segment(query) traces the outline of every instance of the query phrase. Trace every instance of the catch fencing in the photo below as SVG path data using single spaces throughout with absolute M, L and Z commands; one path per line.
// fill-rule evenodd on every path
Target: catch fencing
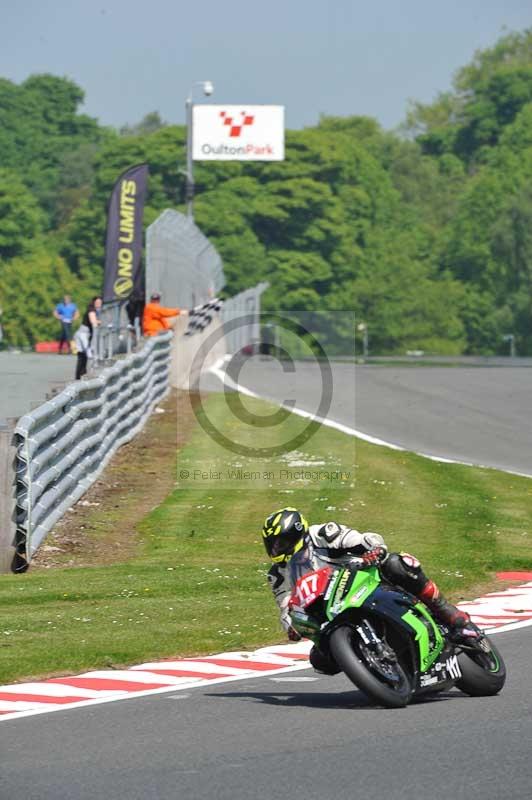
M 225 301 L 222 311 L 226 348 L 228 353 L 238 353 L 244 348 L 256 349 L 261 341 L 261 295 L 269 287 L 269 283 L 263 282 L 254 287 L 248 289 Z
M 221 257 L 213 246 L 191 219 L 174 210 L 166 209 L 146 230 L 146 283 L 145 292 L 147 299 L 154 291 L 161 292 L 163 305 L 168 307 L 191 308 L 206 302 L 219 294 L 225 283 L 225 279 Z M 107 305 L 100 313 L 100 325 L 94 332 L 92 344 L 93 357 L 92 367 L 97 368 L 116 355 L 129 354 L 141 337 L 140 320 L 136 318 L 134 324 L 130 325 L 124 304 L 117 303 Z
M 163 305 L 171 307 L 190 308 L 205 302 L 217 295 L 225 285 L 225 279 L 221 257 L 213 246 L 191 219 L 174 210 L 166 209 L 146 230 L 146 295 L 148 299 L 153 291 L 161 292 Z
M 74 504 L 97 478 L 111 457 L 121 445 L 131 440 L 142 427 L 156 404 L 162 399 L 168 390 L 171 343 L 173 332 L 169 331 L 147 341 L 139 352 L 134 353 L 103 370 L 97 377 L 71 384 L 59 394 L 19 420 L 15 429 L 15 458 L 16 480 L 15 501 L 16 542 L 15 571 L 23 571 L 45 536 L 70 506 Z

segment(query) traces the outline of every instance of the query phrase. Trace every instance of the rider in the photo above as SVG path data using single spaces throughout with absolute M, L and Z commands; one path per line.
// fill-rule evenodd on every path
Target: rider
M 355 557 L 364 564 L 378 566 L 380 573 L 387 581 L 404 589 L 418 598 L 431 610 L 437 620 L 449 627 L 453 637 L 458 640 L 477 638 L 478 632 L 468 614 L 447 601 L 434 582 L 425 575 L 418 560 L 408 553 L 389 553 L 381 534 L 369 532 L 361 533 L 347 526 L 332 521 L 309 526 L 301 512 L 294 508 L 285 508 L 274 512 L 266 520 L 262 531 L 265 548 L 273 563 L 268 573 L 268 579 L 280 611 L 281 623 L 291 640 L 296 641 L 301 638 L 291 625 L 288 604 L 295 580 L 305 573 L 324 566 L 344 564 Z M 314 645 L 310 654 L 310 660 L 313 666 L 320 671 L 333 674 L 339 671 Z

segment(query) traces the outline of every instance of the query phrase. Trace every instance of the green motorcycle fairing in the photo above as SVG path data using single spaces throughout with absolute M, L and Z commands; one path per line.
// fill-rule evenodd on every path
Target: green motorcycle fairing
M 438 626 L 426 606 L 410 595 L 383 583 L 377 567 L 369 567 L 361 570 L 339 569 L 330 584 L 325 597 L 326 602 L 325 611 L 326 618 L 330 622 L 340 615 L 353 609 L 366 608 L 375 615 L 392 621 L 405 630 L 416 642 L 420 673 L 428 671 L 445 649 L 445 642 Z M 315 638 L 318 632 L 314 627 L 311 638 Z
M 364 570 L 355 570 L 343 569 L 339 570 L 331 589 L 330 595 L 325 597 L 327 601 L 326 612 L 327 618 L 331 620 L 349 608 L 360 608 L 365 601 L 377 588 L 381 582 L 380 574 L 376 567 L 370 567 Z

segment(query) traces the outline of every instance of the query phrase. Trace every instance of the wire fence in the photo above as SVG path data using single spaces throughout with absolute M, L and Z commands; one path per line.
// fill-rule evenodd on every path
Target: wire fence
M 268 287 L 269 283 L 263 282 L 242 292 L 235 296 L 226 300 L 222 309 L 222 317 L 227 353 L 237 353 L 247 348 L 253 351 L 257 349 L 261 340 L 261 296 Z
M 225 284 L 225 279 L 221 257 L 213 246 L 191 219 L 174 210 L 167 209 L 148 227 L 146 237 L 146 297 L 155 291 L 162 293 L 163 304 L 172 307 L 190 308 L 207 301 L 217 295 Z
M 191 219 L 174 210 L 167 209 L 148 227 L 146 235 L 146 298 L 154 292 L 161 293 L 163 306 L 192 309 L 206 303 L 220 293 L 226 281 L 220 255 Z M 261 283 L 225 301 L 222 313 L 228 352 L 236 352 L 260 341 L 260 315 L 261 295 L 269 284 Z M 116 354 L 130 353 L 140 337 L 140 328 L 130 324 L 123 307 L 113 306 L 104 309 L 101 315 L 101 325 L 95 332 L 93 343 L 93 368 L 97 369 Z

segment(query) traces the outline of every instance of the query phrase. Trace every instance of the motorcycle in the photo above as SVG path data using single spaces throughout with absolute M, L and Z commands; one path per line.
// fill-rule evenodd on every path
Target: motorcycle
M 469 642 L 454 642 L 449 628 L 435 619 L 427 607 L 414 596 L 382 579 L 376 566 L 358 565 L 356 559 L 347 565 L 335 568 L 328 566 L 306 573 L 297 579 L 289 603 L 289 611 L 293 627 L 302 636 L 312 640 L 319 653 L 337 665 L 354 684 L 378 704 L 391 708 L 406 706 L 415 696 L 451 689 L 454 685 L 469 696 L 484 696 L 497 694 L 505 683 L 506 669 L 499 651 L 484 633 Z

